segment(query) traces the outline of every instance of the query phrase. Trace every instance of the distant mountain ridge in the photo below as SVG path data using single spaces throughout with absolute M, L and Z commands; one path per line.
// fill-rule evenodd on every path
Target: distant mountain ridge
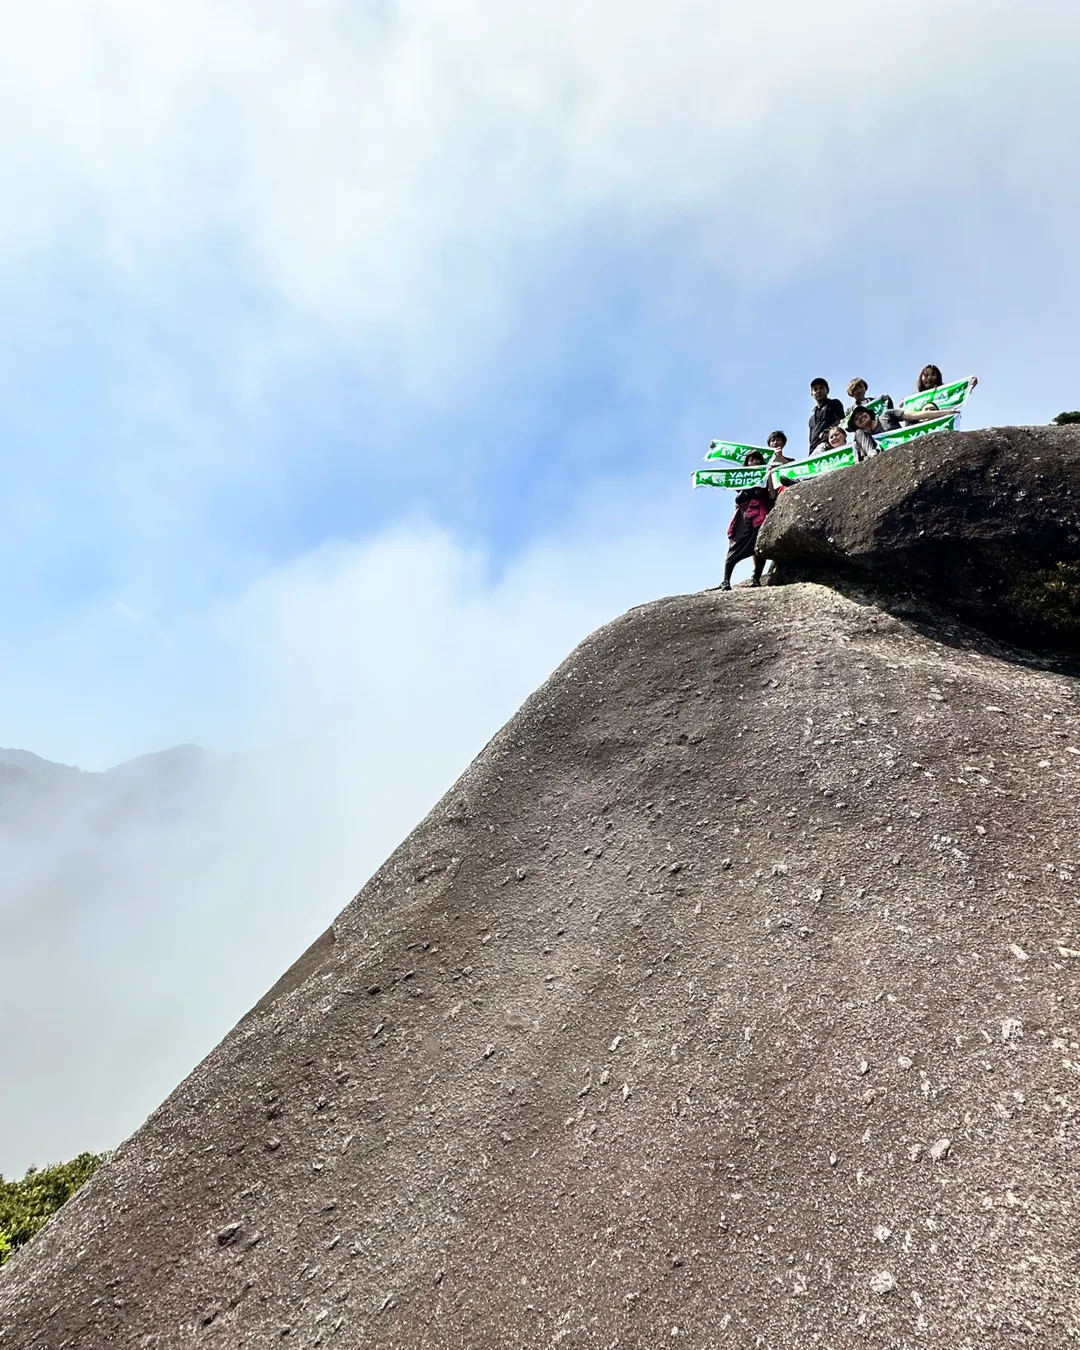
M 0 765 L 16 771 L 13 781 L 17 781 L 21 777 L 31 777 L 50 778 L 80 774 L 82 771 L 72 766 L 51 762 L 32 752 L 26 750 L 0 747 Z
M 95 805 L 112 807 L 125 795 L 132 809 L 142 809 L 152 801 L 160 804 L 168 799 L 178 806 L 185 793 L 203 786 L 227 763 L 227 759 L 192 745 L 182 745 L 158 752 L 152 752 L 101 771 L 89 771 L 67 764 L 53 762 L 25 749 L 0 748 L 0 836 L 8 823 L 17 820 L 20 829 L 31 823 L 36 810 L 93 809 Z M 5 884 L 0 876 L 0 894 Z
M 149 752 L 118 764 L 104 771 L 88 771 L 72 765 L 50 761 L 35 753 L 24 749 L 0 747 L 0 765 L 19 770 L 28 777 L 46 779 L 82 777 L 100 779 L 111 775 L 130 772 L 138 765 L 140 770 L 153 765 L 172 766 L 181 765 L 186 768 L 204 761 L 221 758 L 190 742 L 160 751 Z

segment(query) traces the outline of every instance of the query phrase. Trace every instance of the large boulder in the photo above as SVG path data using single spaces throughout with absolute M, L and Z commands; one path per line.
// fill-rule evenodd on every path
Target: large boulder
M 589 638 L 527 703 L 319 941 L 0 1276 L 0 1345 L 17 1350 L 169 1350 L 191 1344 L 261 1350 L 274 1345 L 379 1350 L 572 1346 L 826 1350 L 1064 1346 L 1080 1337 L 1076 1276 L 1080 997 L 1079 708 L 1073 679 L 1023 663 L 956 629 L 946 644 L 890 614 L 815 585 L 671 598 L 635 611 Z
M 775 563 L 775 580 L 822 580 L 841 587 L 868 587 L 882 602 L 922 602 L 953 612 L 995 634 L 1031 646 L 1080 650 L 1080 427 L 1011 427 L 924 437 L 851 469 L 826 475 L 784 492 L 761 532 L 757 547 Z

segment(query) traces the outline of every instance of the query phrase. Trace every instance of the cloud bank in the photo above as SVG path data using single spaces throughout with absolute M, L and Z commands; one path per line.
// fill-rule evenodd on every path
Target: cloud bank
M 158 288 L 161 262 L 215 248 L 291 313 L 333 331 L 416 338 L 463 307 L 473 323 L 500 308 L 558 239 L 583 228 L 630 235 L 683 228 L 701 260 L 758 280 L 803 265 L 869 216 L 880 229 L 895 215 L 884 200 L 927 188 L 902 230 L 916 237 L 950 205 L 992 182 L 1010 194 L 1058 182 L 1075 106 L 1067 60 L 1080 18 L 1061 4 L 912 0 L 827 0 L 811 10 L 794 0 L 676 0 L 669 5 L 519 1 L 496 11 L 479 3 L 356 6 L 343 0 L 165 4 L 163 0 L 44 0 L 33 7 L 11 8 L 0 21 L 1 162 L 19 212 L 5 213 L 0 239 L 10 260 L 71 244 L 76 215 L 80 248 L 98 252 L 122 273 Z M 274 339 L 301 344 L 316 335 L 292 328 Z

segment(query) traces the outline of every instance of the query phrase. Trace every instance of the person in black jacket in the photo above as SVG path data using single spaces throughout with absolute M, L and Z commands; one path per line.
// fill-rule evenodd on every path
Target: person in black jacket
M 829 386 L 827 381 L 820 377 L 811 381 L 810 390 L 815 402 L 815 407 L 809 420 L 809 446 L 811 453 L 820 444 L 826 442 L 829 428 L 844 419 L 844 407 L 839 399 L 829 397 Z

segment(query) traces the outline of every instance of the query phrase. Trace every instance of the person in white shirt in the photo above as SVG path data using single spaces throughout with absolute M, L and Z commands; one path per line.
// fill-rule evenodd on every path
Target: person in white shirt
M 787 436 L 783 431 L 778 430 L 771 433 L 767 440 L 767 447 L 773 451 L 773 457 L 769 462 L 770 466 L 784 464 L 793 462 L 792 458 L 786 455 Z

